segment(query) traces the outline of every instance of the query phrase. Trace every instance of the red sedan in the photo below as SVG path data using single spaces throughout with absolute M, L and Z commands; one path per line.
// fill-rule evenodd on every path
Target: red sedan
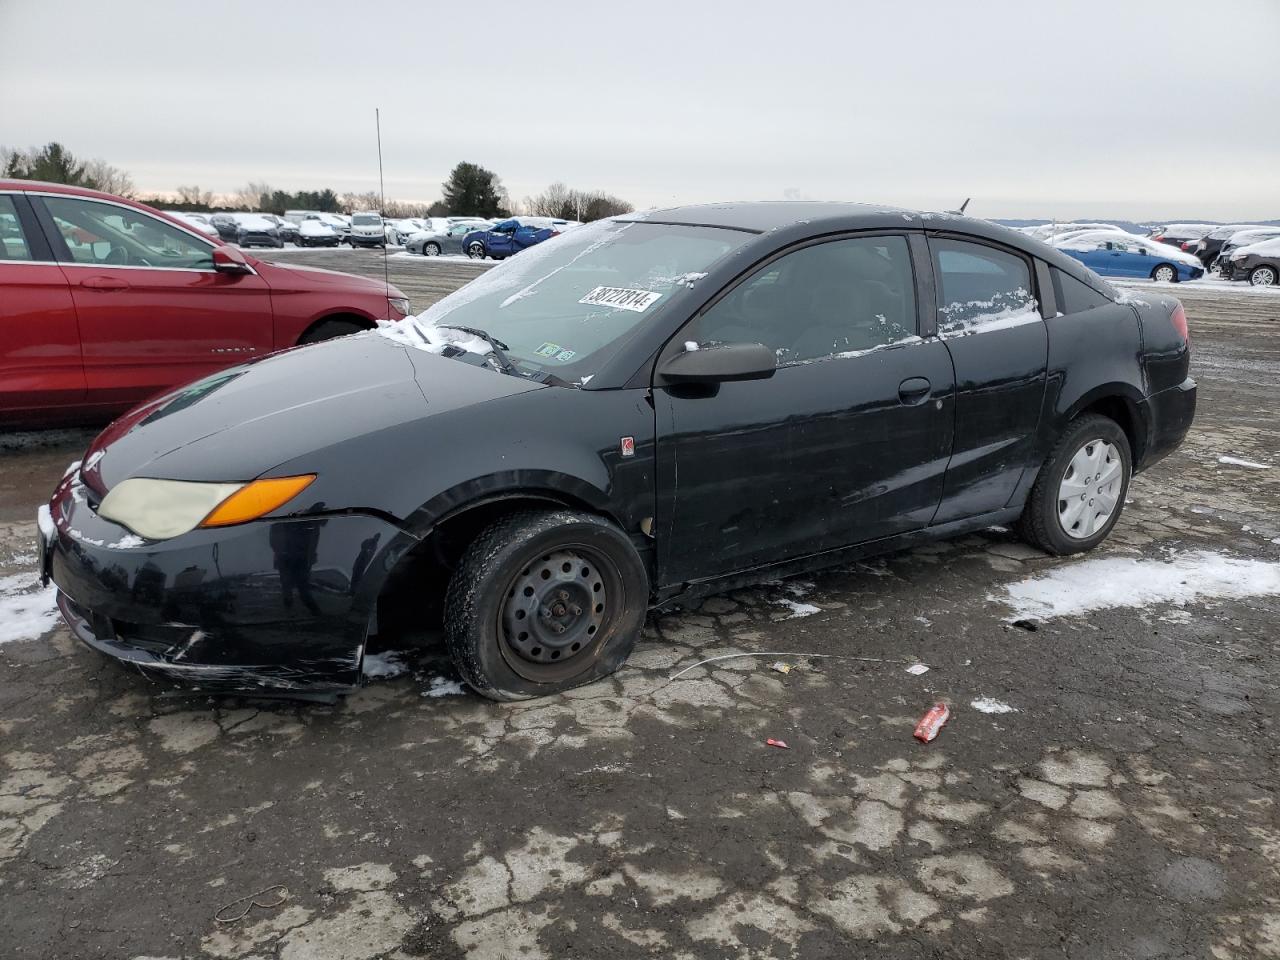
M 336 272 L 264 262 L 210 238 L 150 207 L 104 193 L 57 184 L 0 179 L 0 426 L 47 425 L 107 420 L 150 396 L 254 356 L 373 327 L 378 319 L 400 319 L 410 308 L 403 293 L 380 282 Z

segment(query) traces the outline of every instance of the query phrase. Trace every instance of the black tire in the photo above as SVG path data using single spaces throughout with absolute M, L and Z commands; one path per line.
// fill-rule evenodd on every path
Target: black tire
M 440 245 L 434 242 L 428 242 L 423 244 L 422 251 L 423 255 L 428 257 L 439 256 L 441 252 Z
M 640 635 L 648 605 L 648 578 L 642 561 L 626 535 L 609 521 L 594 515 L 565 510 L 517 512 L 493 522 L 468 547 L 446 590 L 444 623 L 448 650 L 461 676 L 479 694 L 497 701 L 514 701 L 552 694 L 602 678 L 616 671 L 629 656 Z
M 1128 439 L 1119 425 L 1108 417 L 1095 414 L 1085 414 L 1072 421 L 1044 462 L 1021 515 L 1015 525 L 1016 532 L 1024 541 L 1054 555 L 1068 555 L 1093 549 L 1107 537 L 1121 515 L 1132 474 L 1132 457 Z M 1120 488 L 1114 509 L 1104 525 L 1088 537 L 1079 538 L 1068 535 L 1059 519 L 1060 503 L 1058 497 L 1064 477 L 1074 457 L 1080 449 L 1095 439 L 1101 439 L 1113 444 L 1120 453 L 1121 469 Z
M 298 342 L 301 345 L 315 343 L 360 332 L 367 328 L 354 321 L 337 319 L 323 321 L 304 333 Z
M 1178 282 L 1178 275 L 1176 267 L 1167 263 L 1162 263 L 1154 267 L 1149 278 L 1154 281 L 1158 281 L 1157 273 L 1164 269 L 1171 271 L 1171 277 L 1166 281 L 1160 281 L 1173 283 Z

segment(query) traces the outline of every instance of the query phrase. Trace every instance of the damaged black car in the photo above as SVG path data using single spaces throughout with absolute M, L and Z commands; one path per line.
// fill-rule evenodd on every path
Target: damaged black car
M 1169 296 L 1124 297 L 1082 264 L 1027 236 L 976 219 L 849 204 L 761 203 L 697 206 L 624 216 L 576 228 L 497 267 L 420 314 L 366 333 L 286 351 L 232 368 L 146 403 L 109 426 L 64 477 L 40 515 L 41 559 L 64 616 L 82 642 L 149 675 L 210 691 L 343 691 L 357 685 L 368 639 L 407 622 L 441 629 L 459 674 L 480 694 L 503 701 L 553 693 L 610 674 L 628 658 L 648 612 L 739 585 L 1003 523 L 1051 554 L 1094 548 L 1120 519 L 1130 478 L 1179 445 L 1195 414 L 1186 314 Z

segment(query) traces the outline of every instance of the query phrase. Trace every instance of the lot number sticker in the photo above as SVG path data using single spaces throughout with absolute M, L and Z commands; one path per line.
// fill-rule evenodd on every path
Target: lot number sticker
M 598 286 L 577 302 L 582 304 L 607 306 L 637 312 L 643 312 L 653 303 L 661 297 L 661 293 L 644 290 L 603 286 Z

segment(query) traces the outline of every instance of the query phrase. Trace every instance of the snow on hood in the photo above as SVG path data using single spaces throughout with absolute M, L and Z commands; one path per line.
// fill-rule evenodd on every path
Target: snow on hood
M 409 316 L 397 321 L 379 320 L 378 332 L 395 342 L 434 354 L 441 354 L 447 347 L 452 346 L 473 353 L 482 355 L 491 353 L 492 349 L 487 341 L 474 335 L 430 322 L 423 322 L 419 317 Z
M 274 229 L 277 224 L 261 216 L 249 214 L 238 214 L 233 217 L 241 227 L 254 230 L 261 230 Z
M 325 222 L 318 220 L 304 220 L 299 225 L 299 230 L 300 234 L 311 236 L 333 236 L 336 232 L 333 226 Z
M 1275 237 L 1270 239 L 1264 240 L 1236 248 L 1233 252 L 1233 257 L 1242 254 L 1264 256 L 1280 256 L 1280 237 Z

